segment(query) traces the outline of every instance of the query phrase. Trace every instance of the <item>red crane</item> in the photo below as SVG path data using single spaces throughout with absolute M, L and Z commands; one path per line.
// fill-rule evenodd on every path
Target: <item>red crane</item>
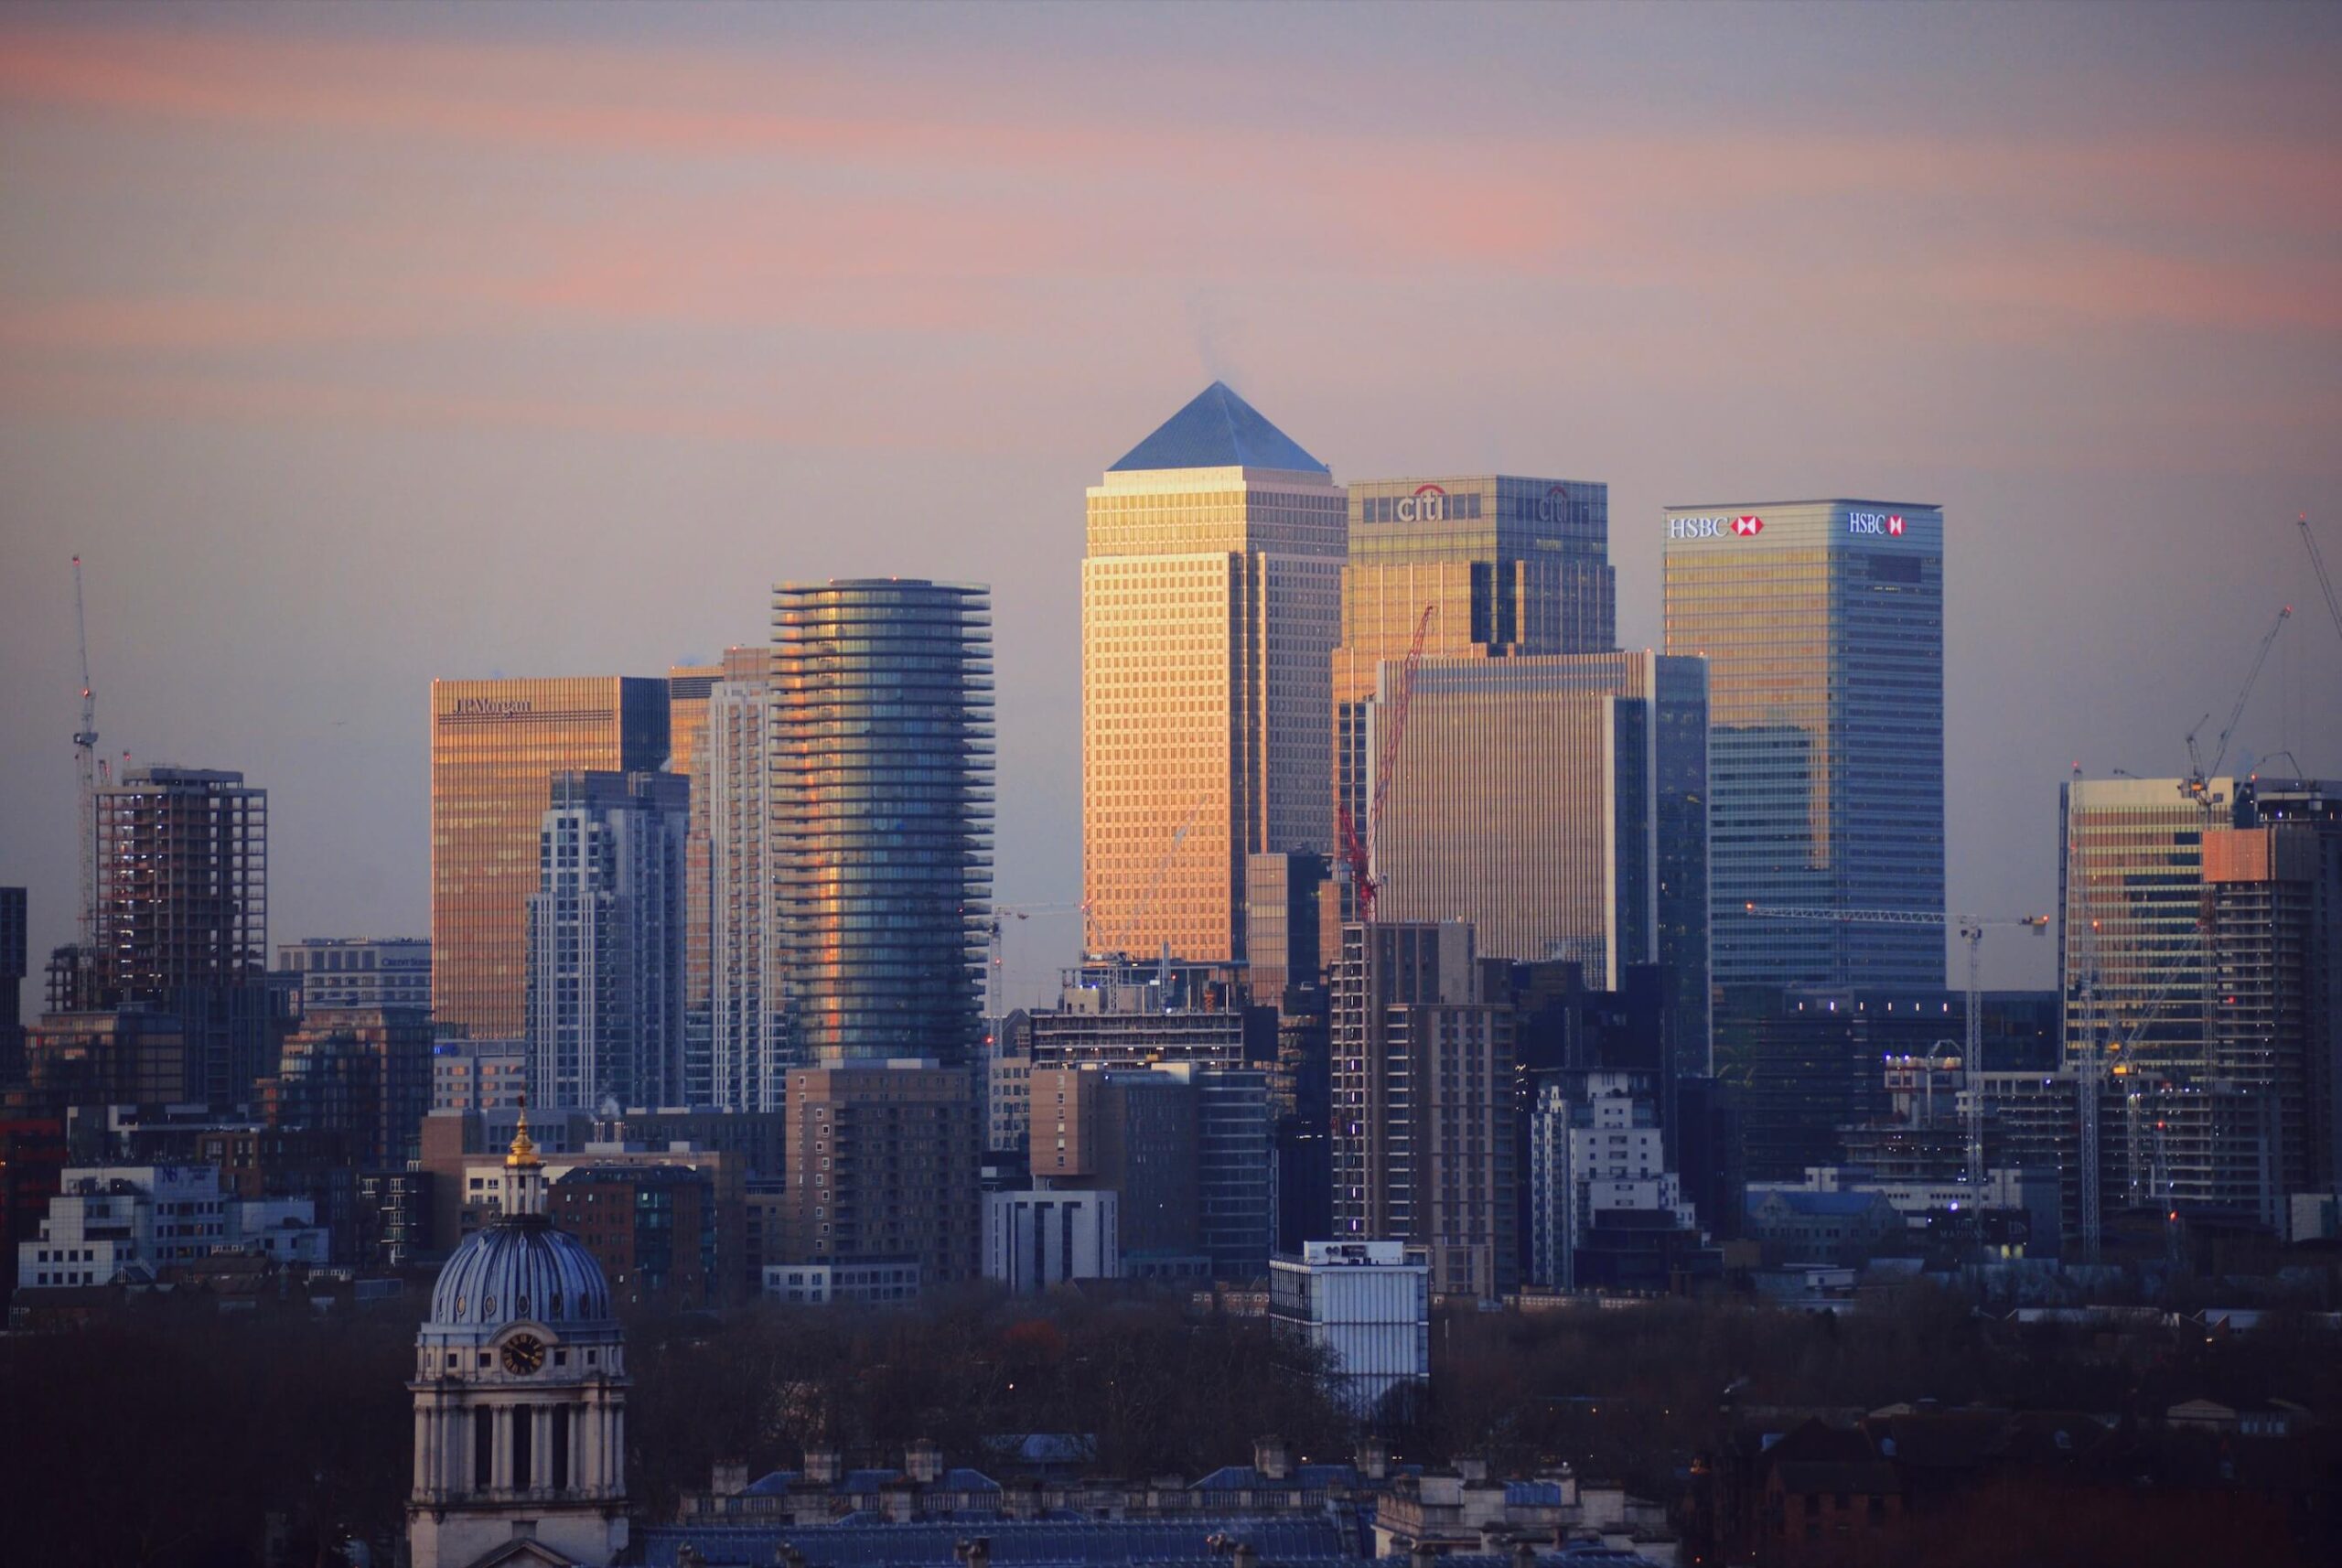
M 1436 601 L 1423 607 L 1389 703 L 1389 714 L 1373 779 L 1374 785 L 1363 836 L 1358 822 L 1347 806 L 1339 808 L 1340 854 L 1348 867 L 1358 918 L 1362 923 L 1372 924 L 1378 884 L 1371 873 L 1372 850 L 1404 732 L 1415 675 L 1431 623 L 1439 609 Z

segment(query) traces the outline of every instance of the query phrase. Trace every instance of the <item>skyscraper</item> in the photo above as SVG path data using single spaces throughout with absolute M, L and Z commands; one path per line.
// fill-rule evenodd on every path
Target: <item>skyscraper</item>
M 725 671 L 723 664 L 672 664 L 667 675 L 670 741 L 663 769 L 690 780 L 690 813 L 685 843 L 685 936 L 682 1085 L 676 1097 L 684 1103 L 707 1104 L 714 1101 L 711 995 L 712 975 L 712 904 L 710 884 L 710 839 L 705 787 L 699 760 L 710 716 L 712 693 Z
M 1670 508 L 1665 515 L 1665 646 L 1669 653 L 1709 660 L 1712 942 L 1715 982 L 1832 986 L 1942 985 L 1945 972 L 1943 934 L 1930 928 L 1751 918 L 1746 905 L 1944 912 L 1943 516 L 1936 506 L 1833 499 L 1767 504 Z
M 2282 1226 L 2290 1193 L 2332 1187 L 2336 1166 L 2337 1064 L 2342 1010 L 2332 999 L 2342 943 L 2342 806 L 2320 781 L 2209 779 L 2200 800 L 2179 779 L 2073 780 L 2064 787 L 2061 833 L 2065 1052 L 2069 1070 L 2088 1068 L 2093 1056 L 2122 1107 L 2121 1187 L 2104 1189 L 2101 1202 L 2251 1214 L 2272 1229 Z
M 463 1026 L 477 1038 L 518 1038 L 523 1033 L 526 979 L 526 900 L 538 890 L 539 834 L 556 770 L 643 771 L 658 768 L 669 751 L 669 693 L 664 680 L 579 677 L 432 682 L 432 920 L 434 1013 L 437 1026 Z
M 542 825 L 540 888 L 525 905 L 528 938 L 526 1023 L 532 1090 L 544 1108 L 661 1107 L 680 1099 L 682 1075 L 685 838 L 688 821 L 688 782 L 671 774 L 568 771 L 553 774 Z
M 725 1110 L 779 1111 L 782 1106 L 787 1036 L 774 854 L 771 650 L 768 646 L 727 650 L 721 680 L 711 689 L 705 729 L 693 763 L 693 819 L 705 836 L 704 886 L 694 892 L 707 905 L 703 920 L 712 1065 L 710 1100 Z
M 982 982 L 990 892 L 993 794 L 992 675 L 988 592 L 982 587 L 897 578 L 779 585 L 775 593 L 773 814 L 781 948 L 796 1049 L 805 1062 L 833 1068 L 916 1057 L 954 1065 L 968 1058 L 982 1037 Z
M 2209 816 L 2176 779 L 2114 779 L 2070 781 L 2061 787 L 2059 944 L 2065 1007 L 2065 1056 L 2074 1063 L 2092 1040 L 2121 1045 L 2125 1069 L 2198 1069 L 2204 1064 L 2207 1040 L 2204 849 L 2205 832 L 2244 825 L 2236 779 L 2211 779 L 2206 796 L 2218 803 Z
M 1643 652 L 1426 660 L 1419 667 L 1373 849 L 1380 917 L 1397 921 L 1468 921 L 1483 956 L 1526 961 L 1562 958 L 1582 963 L 1593 989 L 1619 990 L 1628 965 L 1664 966 L 1671 1071 L 1697 1076 L 1708 1072 L 1707 703 L 1702 661 Z M 1400 665 L 1386 661 L 1376 697 L 1358 705 L 1360 731 L 1379 752 Z
M 1348 556 L 1342 575 L 1341 634 L 1332 665 L 1338 806 L 1347 809 L 1363 834 L 1373 759 L 1367 747 L 1362 708 L 1376 693 L 1380 663 L 1405 658 L 1427 610 L 1423 651 L 1427 657 L 1449 658 L 1607 652 L 1615 646 L 1615 573 L 1607 559 L 1607 486 L 1603 483 L 1488 476 L 1362 481 L 1348 487 Z
M 1245 859 L 1251 854 L 1331 847 L 1329 657 L 1338 633 L 1345 530 L 1344 496 L 1326 467 L 1223 384 L 1216 381 L 1114 465 L 1088 493 L 1087 553 L 1083 569 L 1083 840 L 1085 898 L 1099 941 L 1112 948 L 1216 962 L 1242 959 Z

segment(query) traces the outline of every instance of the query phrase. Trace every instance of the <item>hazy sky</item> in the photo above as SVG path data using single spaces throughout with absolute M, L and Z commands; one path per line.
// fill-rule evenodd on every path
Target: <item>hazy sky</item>
M 32 888 L 35 957 L 71 933 L 75 693 L 70 556 L 83 554 L 103 748 L 142 760 L 240 768 L 272 792 L 272 938 L 428 930 L 426 683 L 435 675 L 639 673 L 764 637 L 772 580 L 897 573 L 994 585 L 1002 733 L 998 893 L 1011 904 L 1079 897 L 1078 592 L 1084 486 L 1209 380 L 1221 375 L 1343 478 L 1490 468 L 1607 480 L 1623 640 L 1656 644 L 1663 504 L 1848 494 L 1947 507 L 1950 894 L 1955 908 L 2020 913 L 2054 903 L 2057 788 L 2070 768 L 2175 774 L 2200 714 L 2215 733 L 2278 606 L 2296 605 L 2238 736 L 2241 749 L 2342 774 L 2342 638 L 2319 600 L 2293 519 L 2305 509 L 2342 569 L 2342 17 L 2329 6 L 1383 7 L 584 8 L 521 5 L 6 9 L 0 28 L 0 877 Z M 1022 991 L 1058 960 L 1071 926 L 1036 918 L 1010 949 Z M 2046 983 L 2049 944 L 2005 935 L 1995 977 Z

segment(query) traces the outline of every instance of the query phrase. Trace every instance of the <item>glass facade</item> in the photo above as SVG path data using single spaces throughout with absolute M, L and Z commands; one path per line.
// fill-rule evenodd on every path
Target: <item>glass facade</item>
M 1338 634 L 1346 503 L 1327 469 L 1218 385 L 1188 405 L 1088 491 L 1088 551 L 1083 568 L 1083 759 L 1084 891 L 1094 943 L 1107 949 L 1218 962 L 1242 959 L 1245 859 L 1252 854 L 1330 847 L 1328 659 Z
M 1641 652 L 1496 659 L 1445 658 L 1422 661 L 1373 851 L 1381 917 L 1399 921 L 1468 920 L 1483 955 L 1522 961 L 1559 958 L 1583 964 L 1589 987 L 1619 991 L 1628 965 L 1660 963 L 1667 972 L 1670 1058 L 1677 1072 L 1703 1076 L 1708 1069 L 1707 705 L 1703 661 Z M 1377 756 L 1398 664 L 1384 664 L 1381 692 L 1363 706 L 1362 732 Z
M 657 768 L 669 752 L 669 692 L 664 680 L 608 677 L 434 681 L 431 693 L 433 1004 L 436 1024 L 463 1026 L 477 1038 L 518 1038 L 525 1027 L 526 902 L 539 888 L 539 838 L 553 772 L 563 770 L 640 771 Z
M 982 984 L 989 913 L 994 758 L 989 592 L 978 586 L 888 579 L 779 585 L 774 598 L 773 843 L 781 955 L 796 1050 L 800 1059 L 827 1068 L 920 1057 L 953 1064 L 967 1059 L 982 1038 Z
M 1423 645 L 1427 658 L 1473 658 L 1605 652 L 1615 647 L 1615 573 L 1607 559 L 1607 486 L 1602 483 L 1488 475 L 1363 481 L 1349 487 L 1348 563 L 1342 573 L 1342 626 L 1332 664 L 1336 806 L 1348 811 L 1364 834 L 1372 760 L 1365 737 L 1365 705 L 1376 692 L 1379 667 L 1384 660 L 1404 660 L 1427 607 L 1433 611 Z M 1340 888 L 1345 917 L 1356 913 L 1346 878 Z
M 1942 510 L 1933 506 L 1834 499 L 1668 509 L 1665 519 L 1665 648 L 1670 654 L 1705 656 L 1709 669 L 1713 972 L 1716 983 L 1941 986 L 1945 976 L 1944 934 L 1930 928 L 1750 918 L 1746 905 L 1944 913 Z

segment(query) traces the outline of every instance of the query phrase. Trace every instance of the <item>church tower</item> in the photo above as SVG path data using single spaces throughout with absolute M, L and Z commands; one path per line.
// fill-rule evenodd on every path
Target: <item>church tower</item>
M 491 1563 L 607 1568 L 628 1542 L 624 1467 L 625 1348 L 601 1269 L 578 1240 L 549 1224 L 543 1165 L 529 1134 L 524 1112 L 503 1170 L 499 1217 L 456 1249 L 440 1273 L 417 1343 L 414 1483 L 407 1511 L 412 1568 L 483 1568 Z

